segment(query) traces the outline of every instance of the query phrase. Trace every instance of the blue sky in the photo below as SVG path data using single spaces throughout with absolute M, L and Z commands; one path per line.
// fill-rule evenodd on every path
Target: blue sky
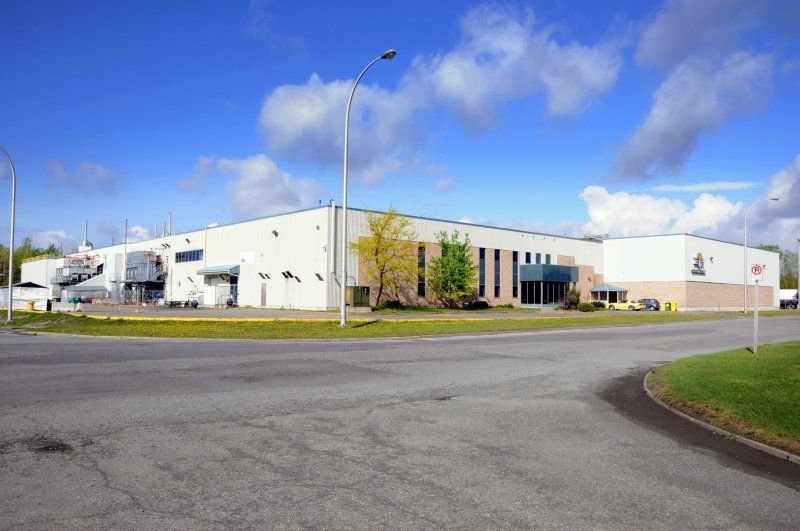
M 557 2 L 551 3 L 407 2 L 390 10 L 365 2 L 141 2 L 15 2 L 4 7 L 1 41 L 5 74 L 0 85 L 0 143 L 14 156 L 18 177 L 18 235 L 71 247 L 81 236 L 82 220 L 89 219 L 91 241 L 103 245 L 120 236 L 124 218 L 129 218 L 133 238 L 145 237 L 172 212 L 179 231 L 324 203 L 341 197 L 341 148 L 345 98 L 354 77 L 366 63 L 389 47 L 399 50 L 395 60 L 379 62 L 366 76 L 353 104 L 350 205 L 380 209 L 392 206 L 406 213 L 578 235 L 603 232 L 625 235 L 683 231 L 740 241 L 744 209 L 764 195 L 781 195 L 779 203 L 762 205 L 750 217 L 756 240 L 790 245 L 800 234 L 800 149 L 798 131 L 800 109 L 800 9 L 796 3 L 719 0 L 675 2 Z M 9 185 L 4 167 L 0 191 L 7 198 Z M 7 242 L 7 212 L 0 227 Z

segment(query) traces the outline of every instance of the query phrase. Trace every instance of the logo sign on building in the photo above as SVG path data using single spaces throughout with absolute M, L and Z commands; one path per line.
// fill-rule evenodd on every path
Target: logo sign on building
M 752 281 L 759 281 L 763 279 L 764 267 L 760 264 L 753 264 L 751 267 Z
M 702 253 L 698 252 L 696 256 L 692 259 L 693 265 L 691 272 L 692 275 L 705 276 L 706 272 L 704 267 L 705 263 Z

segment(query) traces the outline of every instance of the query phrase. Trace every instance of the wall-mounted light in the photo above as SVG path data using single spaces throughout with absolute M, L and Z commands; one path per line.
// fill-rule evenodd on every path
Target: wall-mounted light
M 297 281 L 299 284 L 301 281 L 299 277 L 294 277 Z
M 191 243 L 189 238 L 185 238 L 186 243 L 189 244 Z
M 324 280 L 321 274 L 317 273 L 315 273 L 315 275 L 318 279 L 318 280 L 322 281 Z
M 271 231 L 274 236 L 277 237 L 279 233 L 278 232 L 278 231 L 274 229 Z

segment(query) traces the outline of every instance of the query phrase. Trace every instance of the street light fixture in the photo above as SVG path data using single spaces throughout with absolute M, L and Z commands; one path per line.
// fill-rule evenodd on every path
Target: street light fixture
M 13 256 L 14 244 L 15 222 L 15 207 L 16 179 L 15 170 L 12 159 L 6 150 L 0 145 L 0 149 L 7 160 L 11 170 L 11 215 L 10 228 L 9 251 L 8 282 L 8 297 L 7 322 L 12 322 L 13 282 Z
M 346 296 L 347 274 L 347 193 L 349 128 L 350 109 L 356 89 L 360 81 L 369 68 L 382 59 L 391 60 L 396 56 L 397 52 L 391 48 L 370 62 L 362 71 L 355 81 L 348 100 L 346 111 L 344 141 L 343 180 L 342 222 L 341 241 L 341 277 L 340 286 L 341 290 L 340 299 L 340 326 L 346 327 Z
M 744 292 L 744 302 L 743 309 L 745 315 L 748 311 L 747 292 L 748 284 L 747 277 L 748 279 L 747 240 L 747 220 L 750 213 L 756 206 L 767 201 L 778 201 L 780 197 L 775 197 L 773 198 L 765 198 L 758 201 L 749 208 L 746 214 L 744 224 L 744 276 L 743 280 Z

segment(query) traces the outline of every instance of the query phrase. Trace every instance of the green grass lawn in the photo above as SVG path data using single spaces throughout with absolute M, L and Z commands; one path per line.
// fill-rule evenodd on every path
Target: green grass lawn
M 629 325 L 729 318 L 732 314 L 637 313 L 603 314 L 577 317 L 546 317 L 511 319 L 432 319 L 352 320 L 346 329 L 339 328 L 338 320 L 317 320 L 299 321 L 289 320 L 267 321 L 228 320 L 222 321 L 211 318 L 199 320 L 113 319 L 98 319 L 59 313 L 20 313 L 15 318 L 14 327 L 34 331 L 105 336 L 125 336 L 191 338 L 266 339 L 321 339 L 395 337 L 421 335 L 531 330 L 594 326 Z
M 650 388 L 663 400 L 717 426 L 800 454 L 800 341 L 759 346 L 758 355 L 753 355 L 747 348 L 680 359 L 657 369 L 648 381 Z
M 532 313 L 542 311 L 536 308 L 510 307 L 506 306 L 477 309 L 452 308 L 440 307 L 432 307 L 418 306 L 416 307 L 407 307 L 398 309 L 392 308 L 379 308 L 372 311 L 376 314 L 401 314 L 428 313 L 469 314 L 476 314 L 512 312 Z

